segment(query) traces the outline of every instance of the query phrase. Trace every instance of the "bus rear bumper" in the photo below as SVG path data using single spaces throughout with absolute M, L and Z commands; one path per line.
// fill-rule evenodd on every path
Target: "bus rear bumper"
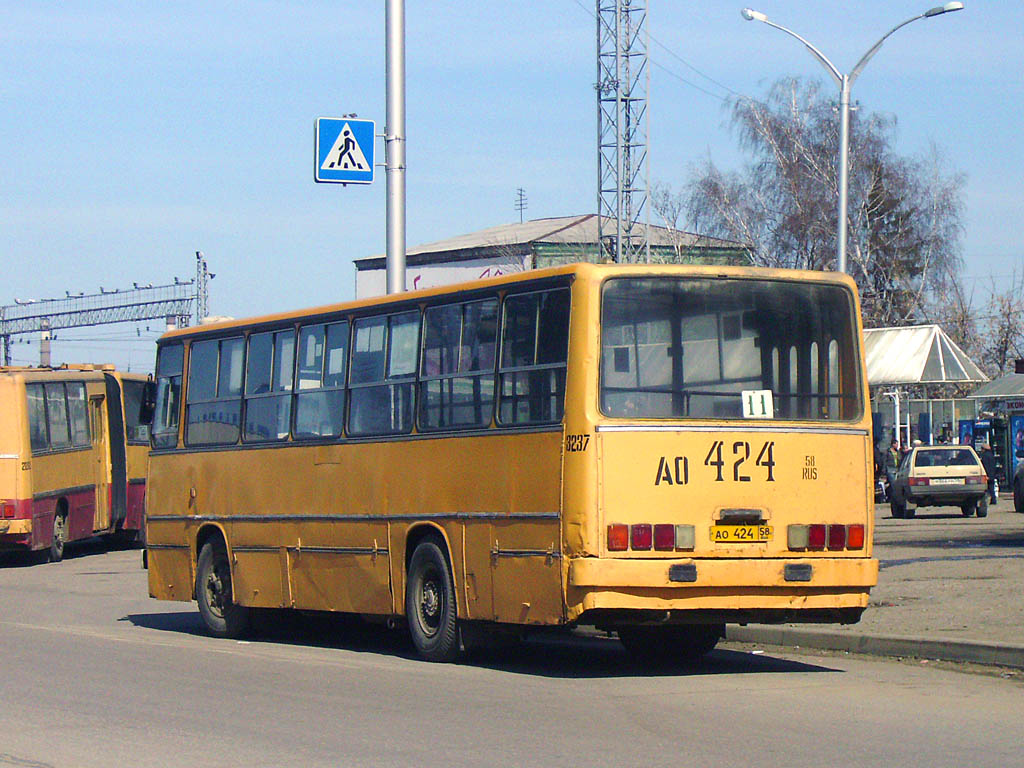
M 870 588 L 877 583 L 878 561 L 872 558 L 824 558 L 639 560 L 588 558 L 573 560 L 569 566 L 569 615 L 576 618 L 588 611 L 683 611 L 736 613 L 735 621 L 742 621 L 741 616 L 763 611 L 791 614 L 825 615 L 837 609 L 861 610 L 867 606 Z
M 0 549 L 18 549 L 32 546 L 33 519 L 5 519 L 0 521 Z

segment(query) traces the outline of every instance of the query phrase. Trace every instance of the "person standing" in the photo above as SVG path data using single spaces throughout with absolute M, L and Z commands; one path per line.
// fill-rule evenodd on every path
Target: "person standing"
M 986 443 L 981 446 L 980 458 L 988 480 L 987 490 L 991 504 L 995 504 L 997 500 L 996 494 L 997 470 L 995 457 L 990 444 Z
M 885 461 L 885 471 L 890 490 L 893 487 L 897 470 L 901 457 L 898 442 L 894 439 L 891 443 L 890 447 L 886 454 Z

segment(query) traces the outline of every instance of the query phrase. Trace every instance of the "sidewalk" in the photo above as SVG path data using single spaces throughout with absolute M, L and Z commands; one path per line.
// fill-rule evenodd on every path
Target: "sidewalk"
M 727 627 L 727 639 L 741 642 L 810 647 L 889 656 L 916 657 L 1024 668 L 1024 516 L 1012 512 L 1012 498 L 1003 494 L 986 519 L 964 518 L 956 508 L 925 508 L 913 520 L 892 519 L 887 505 L 877 504 L 874 554 L 880 561 L 879 583 L 872 591 L 869 606 L 858 624 L 843 626 L 798 625 Z

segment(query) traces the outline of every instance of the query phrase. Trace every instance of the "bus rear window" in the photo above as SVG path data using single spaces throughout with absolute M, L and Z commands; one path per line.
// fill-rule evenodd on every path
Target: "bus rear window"
M 611 417 L 669 419 L 681 418 L 740 419 L 753 416 L 743 402 L 755 393 L 759 419 L 848 420 L 860 417 L 862 410 L 855 337 L 855 310 L 849 291 L 840 286 L 780 281 L 689 278 L 623 278 L 606 281 L 602 298 L 601 411 Z

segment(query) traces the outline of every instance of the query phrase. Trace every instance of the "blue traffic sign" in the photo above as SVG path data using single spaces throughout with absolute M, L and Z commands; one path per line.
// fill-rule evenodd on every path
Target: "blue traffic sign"
M 318 118 L 316 122 L 315 141 L 315 181 L 320 183 L 367 184 L 373 181 L 374 163 L 375 121 L 347 118 Z

